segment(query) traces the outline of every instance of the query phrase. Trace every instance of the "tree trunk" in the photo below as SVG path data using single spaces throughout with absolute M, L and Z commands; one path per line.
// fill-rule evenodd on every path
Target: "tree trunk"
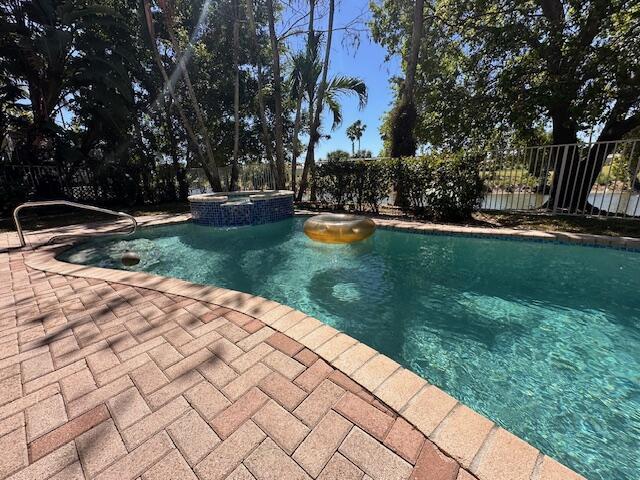
M 187 87 L 187 92 L 192 107 L 195 113 L 197 122 L 205 145 L 207 160 L 212 169 L 212 176 L 214 183 L 211 188 L 218 191 L 222 190 L 217 167 L 209 138 L 204 115 L 201 108 L 195 93 L 186 64 L 186 59 L 175 36 L 174 30 L 173 13 L 172 9 L 166 2 L 166 0 L 158 0 L 164 13 L 163 17 L 168 31 L 172 46 L 178 58 L 177 67 L 181 73 Z
M 156 38 L 150 4 L 150 0 L 143 0 L 143 7 L 150 39 L 153 56 L 163 79 L 164 85 L 174 102 L 184 128 L 187 134 L 187 140 L 193 150 L 198 153 L 199 162 L 213 190 L 220 190 L 220 185 L 219 178 L 210 171 L 206 157 L 200 147 L 198 140 L 179 100 L 165 69 L 156 44 Z
M 240 81 L 239 58 L 239 16 L 237 0 L 235 0 L 233 5 L 234 11 L 233 40 L 234 75 L 234 141 L 230 183 L 229 190 L 234 192 L 238 187 L 238 165 L 239 147 L 240 125 L 240 115 L 239 111 L 240 101 L 240 95 L 239 91 Z
M 556 128 L 556 123 L 554 118 L 554 143 L 559 142 L 569 143 L 552 147 L 557 150 L 552 152 L 556 159 L 553 182 L 547 207 L 566 211 L 570 213 L 589 211 L 598 211 L 598 209 L 589 204 L 588 197 L 597 179 L 608 156 L 614 152 L 615 142 L 620 140 L 640 123 L 640 115 L 635 115 L 627 119 L 619 120 L 612 114 L 596 142 L 589 150 L 585 158 L 579 158 L 579 152 L 584 150 L 566 140 L 571 140 L 571 127 L 563 129 L 562 125 Z
M 311 62 L 313 43 L 315 39 L 314 23 L 315 19 L 315 0 L 309 0 L 309 5 L 310 9 L 309 14 L 308 31 L 306 51 L 306 56 L 307 62 Z M 309 165 L 307 159 L 308 153 L 303 166 L 300 184 L 297 194 L 297 201 L 301 202 L 307 187 L 309 169 Z M 315 96 L 314 98 L 315 85 L 309 84 L 306 85 L 309 105 L 309 118 L 313 118 L 314 114 L 314 110 Z
M 298 149 L 299 133 L 301 126 L 301 119 L 303 96 L 303 91 L 301 87 L 300 93 L 298 95 L 296 106 L 296 114 L 294 124 L 294 128 L 292 144 L 291 189 L 295 194 L 296 190 L 297 174 L 297 159 L 299 155 Z
M 300 189 L 299 196 L 301 198 L 306 188 L 309 171 L 312 173 L 312 179 L 315 172 L 315 153 L 314 149 L 320 138 L 319 131 L 320 123 L 324 100 L 324 95 L 326 90 L 332 40 L 335 8 L 335 0 L 329 0 L 329 13 L 327 33 L 327 39 L 325 49 L 325 55 L 323 64 L 322 77 L 317 93 L 315 110 L 312 115 L 312 122 L 310 128 L 310 136 Z M 315 186 L 316 185 L 312 184 L 311 193 L 311 201 L 315 201 L 316 197 Z
M 273 4 L 273 0 L 267 0 L 267 6 L 269 22 L 270 41 L 271 45 L 273 61 L 273 70 L 274 86 L 273 90 L 275 109 L 275 134 L 276 156 L 276 188 L 282 191 L 285 187 L 285 163 L 284 156 L 283 127 L 282 93 L 279 42 L 276 35 L 275 26 L 275 21 Z
M 258 86 L 258 99 L 259 113 L 266 153 L 268 163 L 272 172 L 275 172 L 275 168 L 270 135 L 265 110 L 265 105 L 263 89 L 264 85 L 261 61 L 259 53 L 259 47 L 256 30 L 255 18 L 253 8 L 253 0 L 246 0 L 246 7 L 251 39 L 254 47 Z
M 417 116 L 414 102 L 415 92 L 415 79 L 423 30 L 424 14 L 424 0 L 415 0 L 411 44 L 409 55 L 406 61 L 407 67 L 405 80 L 400 100 L 392 112 L 391 139 L 391 156 L 395 158 L 410 157 L 415 156 L 417 145 L 414 133 Z M 395 206 L 402 206 L 406 204 L 406 193 L 402 191 L 399 185 L 395 186 L 396 193 Z
M 178 186 L 178 200 L 185 201 L 188 195 L 188 187 L 185 168 L 180 165 L 178 151 L 178 145 L 175 133 L 171 119 L 172 119 L 171 111 L 172 105 L 170 101 L 168 102 L 163 100 L 165 129 L 169 140 L 170 153 L 172 158 L 172 163 L 174 168 L 174 172 Z
M 407 64 L 407 72 L 405 82 L 405 87 L 403 93 L 404 101 L 413 105 L 415 93 L 415 77 L 419 55 L 420 48 L 423 31 L 424 11 L 424 0 L 416 0 L 414 7 L 413 24 L 411 46 L 410 55 Z

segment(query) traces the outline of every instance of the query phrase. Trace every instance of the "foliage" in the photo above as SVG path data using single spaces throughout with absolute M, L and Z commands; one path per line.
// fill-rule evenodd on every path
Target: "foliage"
M 457 220 L 470 218 L 472 212 L 478 208 L 484 191 L 484 186 L 479 174 L 478 167 L 474 159 L 470 157 L 459 156 L 451 158 L 434 158 L 431 167 L 433 171 L 433 180 L 431 186 L 431 190 L 427 192 L 426 213 L 431 217 L 435 219 Z
M 360 141 L 368 125 L 363 124 L 361 120 L 357 120 L 346 129 L 346 133 L 352 144 L 352 152 L 354 156 L 356 155 L 355 146 L 355 142 L 358 141 L 358 150 L 361 151 Z
M 333 119 L 333 123 L 331 129 L 334 130 L 342 123 L 342 109 L 339 101 L 340 97 L 347 95 L 356 96 L 358 100 L 358 105 L 359 109 L 363 109 L 366 105 L 368 98 L 368 91 L 366 85 L 362 79 L 356 77 L 341 75 L 337 75 L 329 80 L 325 93 L 325 103 L 332 115 Z
M 335 157 L 318 166 L 314 180 L 320 201 L 326 204 L 342 209 L 348 204 L 352 205 L 355 210 L 360 211 L 370 210 L 378 213 L 381 202 L 389 195 L 390 183 L 389 168 L 385 162 L 375 161 L 350 161 L 348 156 L 340 158 Z
M 352 201 L 353 195 L 353 182 L 355 173 L 354 162 L 343 159 L 333 158 L 320 165 L 316 168 L 316 174 L 313 180 L 314 181 L 318 197 L 323 203 L 331 204 L 340 209 L 344 208 L 346 203 Z
M 330 161 L 348 160 L 350 158 L 350 154 L 347 152 L 343 150 L 334 150 L 336 151 L 328 152 L 327 155 L 327 160 Z
M 327 205 L 342 209 L 349 205 L 359 212 L 367 210 L 378 212 L 382 202 L 390 196 L 391 184 L 407 193 L 405 201 L 401 206 L 404 211 L 420 216 L 437 220 L 463 220 L 469 218 L 472 212 L 477 209 L 484 192 L 484 185 L 480 175 L 477 159 L 461 156 L 430 155 L 432 156 L 387 160 L 354 161 L 341 158 L 334 158 L 320 165 L 317 169 L 315 180 L 320 201 Z
M 572 144 L 594 127 L 599 130 L 597 141 L 619 140 L 640 125 L 640 37 L 637 32 L 640 16 L 640 2 L 624 0 L 527 0 L 516 2 L 509 0 L 431 0 L 426 2 L 425 23 L 416 76 L 414 93 L 417 124 L 414 130 L 418 143 L 442 150 L 457 151 L 464 148 L 500 148 L 515 139 L 525 140 L 535 138 L 535 132 L 550 125 L 553 145 Z M 572 164 L 564 175 L 554 175 L 548 205 L 578 214 L 587 204 L 588 195 L 610 152 L 601 149 L 590 154 L 585 162 Z M 389 54 L 401 54 L 405 59 L 411 43 L 413 0 L 384 0 L 381 5 L 373 4 L 372 30 L 374 39 L 387 48 Z M 395 111 L 386 117 L 389 124 L 384 130 L 393 134 L 387 143 L 394 147 L 401 140 L 394 135 L 398 123 L 405 120 L 403 111 Z M 568 192 L 577 180 L 581 186 L 575 195 Z M 391 147 L 391 156 L 402 156 L 402 152 Z M 402 99 L 402 88 L 395 93 Z M 408 77 L 409 67 L 404 64 Z
M 187 197 L 186 169 L 198 158 L 198 145 L 189 142 L 174 99 L 170 97 L 152 53 L 150 39 L 140 0 L 13 0 L 0 5 L 0 140 L 10 135 L 16 145 L 14 161 L 23 166 L 44 165 L 59 169 L 65 178 L 44 180 L 52 186 L 58 181 L 70 186 L 73 172 L 88 170 L 93 189 L 101 192 L 93 202 L 150 203 Z M 233 87 L 232 22 L 235 0 L 151 0 L 156 42 L 165 69 L 175 82 L 175 91 L 188 119 L 194 123 L 196 111 L 186 97 L 187 89 L 182 75 L 176 73 L 177 68 L 185 68 L 190 77 L 206 123 L 206 136 L 211 142 L 215 164 L 225 165 L 233 153 Z M 242 34 L 240 45 L 240 162 L 245 163 L 262 162 L 265 148 L 256 116 L 257 75 L 247 34 Z M 274 118 L 268 30 L 264 2 L 256 2 L 258 50 L 265 80 L 266 114 L 271 123 Z M 8 207 L 38 194 L 22 183 L 13 193 L 3 190 L 3 204 Z M 176 38 L 185 57 L 180 57 L 172 46 L 163 9 L 168 5 L 172 8 Z M 284 138 L 291 137 L 292 123 L 289 119 L 291 108 L 284 110 Z M 50 190 L 50 198 L 70 195 L 71 189 Z M 203 135 L 198 131 L 198 143 L 203 143 Z
M 390 187 L 391 183 L 390 170 L 387 164 L 382 161 L 354 161 L 352 183 L 353 200 L 354 206 L 357 211 L 364 211 L 368 209 L 378 214 L 381 203 L 389 196 Z
M 353 155 L 353 158 L 359 159 L 368 158 L 372 158 L 373 156 L 372 152 L 371 151 L 366 149 L 356 151 Z
M 418 119 L 416 133 L 419 143 L 455 151 L 464 147 L 496 146 L 512 136 L 527 139 L 540 127 L 552 124 L 554 143 L 574 143 L 578 132 L 587 132 L 593 125 L 601 125 L 605 136 L 619 136 L 640 123 L 640 59 L 637 54 L 640 48 L 637 26 L 640 19 L 640 3 L 623 0 L 548 0 L 515 2 L 508 0 L 432 0 L 425 3 L 425 25 L 416 78 L 416 108 Z M 386 48 L 389 56 L 399 55 L 406 59 L 411 43 L 413 0 L 385 0 L 380 3 L 371 2 L 373 17 L 371 28 L 374 39 Z M 404 113 L 395 111 L 387 120 Z

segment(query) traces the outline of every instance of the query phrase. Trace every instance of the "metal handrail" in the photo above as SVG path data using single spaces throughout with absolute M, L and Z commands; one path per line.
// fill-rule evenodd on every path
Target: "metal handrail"
M 132 222 L 132 229 L 128 232 L 98 232 L 86 235 L 95 236 L 111 235 L 115 233 L 120 233 L 128 235 L 135 233 L 138 224 L 135 218 L 128 214 L 98 207 L 62 200 L 27 202 L 20 205 L 14 209 L 13 215 L 15 224 L 21 247 L 27 246 L 25 240 L 18 214 L 22 210 L 26 208 L 57 205 L 67 206 L 99 212 L 112 215 L 124 217 Z M 79 236 L 70 234 L 54 236 L 49 239 L 48 243 L 52 243 L 54 240 L 62 238 L 71 238 Z

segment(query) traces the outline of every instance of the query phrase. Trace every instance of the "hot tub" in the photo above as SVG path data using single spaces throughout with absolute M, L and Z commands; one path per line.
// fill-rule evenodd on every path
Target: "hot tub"
M 266 191 L 221 192 L 217 193 L 193 195 L 188 197 L 190 204 L 193 222 L 196 224 L 217 227 L 226 227 L 264 224 L 279 221 L 294 216 L 293 192 L 284 190 Z

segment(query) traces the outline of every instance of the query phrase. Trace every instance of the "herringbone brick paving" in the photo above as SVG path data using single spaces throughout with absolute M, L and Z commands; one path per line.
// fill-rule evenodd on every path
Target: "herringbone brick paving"
M 0 479 L 221 479 L 396 479 L 467 480 L 475 478 L 373 395 L 293 339 L 243 313 L 183 297 L 103 281 L 49 274 L 25 267 L 22 251 L 3 251 L 0 260 Z M 308 321 L 299 323 L 302 335 L 318 326 Z M 298 321 L 293 315 L 278 322 Z

